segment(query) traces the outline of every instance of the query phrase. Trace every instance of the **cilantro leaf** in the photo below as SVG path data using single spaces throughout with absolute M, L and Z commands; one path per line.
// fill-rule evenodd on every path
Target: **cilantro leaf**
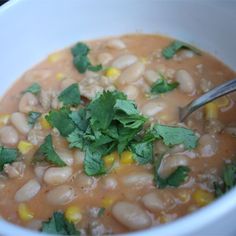
M 99 150 L 95 150 L 95 151 L 90 150 L 88 147 L 85 153 L 84 166 L 85 173 L 89 176 L 94 176 L 101 175 L 106 173 L 106 170 L 104 162 L 102 159 L 101 151 L 100 153 Z
M 77 230 L 74 224 L 68 221 L 65 217 L 63 213 L 59 212 L 54 212 L 52 217 L 47 221 L 45 221 L 42 223 L 42 227 L 41 231 L 48 234 L 61 235 L 75 235 L 79 236 L 80 235 L 80 231 Z
M 130 145 L 130 149 L 133 154 L 134 158 L 139 164 L 143 165 L 148 163 L 152 163 L 153 159 L 153 143 L 148 141 L 144 142 L 134 143 Z
M 90 48 L 85 44 L 80 42 L 76 44 L 71 50 L 73 57 L 73 61 L 74 65 L 79 72 L 81 73 L 85 73 L 87 71 L 85 70 L 96 71 L 94 72 L 102 70 L 102 65 L 95 65 L 97 66 L 92 65 L 88 57 L 88 53 L 90 52 Z
M 2 146 L 0 146 L 0 171 L 2 171 L 5 164 L 9 164 L 15 161 L 18 155 L 18 153 L 17 149 L 11 148 L 6 148 Z
M 162 56 L 166 59 L 170 59 L 180 50 L 184 48 L 186 48 L 190 50 L 199 55 L 201 54 L 200 50 L 187 43 L 180 41 L 176 40 L 170 43 L 167 47 L 162 50 Z
M 171 173 L 168 177 L 164 178 L 161 177 L 158 173 L 161 162 L 162 157 L 160 157 L 158 161 L 158 162 L 155 163 L 154 168 L 154 182 L 156 186 L 160 188 L 164 188 L 169 186 L 173 187 L 177 187 L 184 183 L 188 177 L 188 174 L 190 170 L 189 167 L 183 166 L 178 166 L 176 170 Z
M 30 125 L 34 125 L 42 114 L 43 113 L 38 112 L 34 112 L 32 111 L 28 113 L 28 122 Z
M 236 184 L 236 165 L 233 163 L 229 163 L 231 164 L 225 164 L 224 168 L 223 169 L 222 182 L 220 183 L 214 183 L 215 191 L 215 195 L 218 197 L 222 195 L 232 189 Z
M 160 74 L 161 78 L 162 79 L 157 80 L 152 86 L 151 89 L 151 93 L 154 94 L 159 94 L 168 92 L 173 90 L 178 87 L 179 83 L 178 82 L 168 83 L 167 81 L 162 74 Z
M 36 95 L 40 93 L 41 91 L 41 86 L 37 83 L 33 83 L 32 85 L 27 88 L 27 89 L 23 91 L 23 93 L 27 93 L 28 92 Z
M 171 146 L 180 144 L 184 144 L 185 148 L 190 149 L 192 149 L 196 147 L 197 146 L 198 138 L 195 133 L 191 130 L 186 128 L 180 127 L 176 127 L 161 125 L 157 124 L 155 125 L 154 126 L 152 132 L 153 135 L 157 138 L 163 139 L 164 144 L 168 146 Z
M 43 144 L 39 147 L 38 153 L 39 153 L 45 156 L 45 159 L 49 162 L 56 165 L 57 166 L 61 167 L 66 166 L 65 162 L 61 159 L 55 151 L 53 145 L 52 140 L 52 136 L 50 135 L 48 135 L 45 139 Z
M 54 110 L 50 111 L 48 115 L 45 117 L 51 126 L 57 128 L 62 136 L 65 137 L 66 137 L 75 130 L 76 126 L 72 120 L 69 116 L 70 112 L 70 110 L 65 108 L 63 108 L 59 110 Z
M 98 217 L 100 217 L 104 215 L 106 209 L 103 207 L 99 209 L 98 213 Z
M 77 83 L 71 85 L 61 92 L 58 97 L 59 101 L 63 102 L 64 105 L 79 105 L 80 103 L 80 96 L 79 87 Z

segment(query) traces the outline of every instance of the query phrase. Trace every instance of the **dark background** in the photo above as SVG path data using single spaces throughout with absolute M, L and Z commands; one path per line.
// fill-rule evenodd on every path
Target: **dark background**
M 0 6 L 8 1 L 9 0 L 0 0 Z

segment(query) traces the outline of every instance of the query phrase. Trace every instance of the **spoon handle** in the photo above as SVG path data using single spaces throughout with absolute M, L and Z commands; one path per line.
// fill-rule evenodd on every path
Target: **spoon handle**
M 211 101 L 216 99 L 227 94 L 232 92 L 236 90 L 236 79 L 225 82 L 206 93 L 201 96 L 184 107 L 179 109 L 181 110 L 179 112 L 179 117 L 181 122 L 189 115 L 196 110 L 207 103 L 211 102 Z

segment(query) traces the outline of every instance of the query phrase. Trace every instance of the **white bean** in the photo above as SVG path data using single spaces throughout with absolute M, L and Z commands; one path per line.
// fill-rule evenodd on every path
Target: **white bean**
M 125 86 L 123 90 L 123 91 L 127 96 L 129 99 L 134 100 L 138 97 L 139 93 L 139 90 L 136 86 L 132 85 L 127 85 L 129 86 Z
M 145 207 L 149 210 L 155 212 L 157 212 L 161 210 L 173 208 L 175 205 L 175 201 L 172 195 L 172 194 L 169 193 L 162 190 L 157 191 L 159 192 L 152 192 L 147 194 L 142 197 L 142 201 Z
M 204 157 L 210 157 L 216 154 L 218 148 L 217 147 L 217 141 L 215 137 L 209 134 L 204 134 L 206 135 L 201 136 L 199 140 L 198 150 L 199 150 L 201 156 Z
M 73 165 L 74 161 L 74 158 L 72 152 L 70 150 L 62 149 L 64 150 L 60 149 L 62 150 L 56 150 L 57 153 L 60 157 L 66 164 L 66 165 L 70 166 Z
M 27 113 L 26 114 L 31 111 L 34 110 L 35 106 L 37 106 L 39 102 L 36 96 L 31 93 L 25 93 L 21 98 L 19 104 L 18 109 L 19 107 L 19 111 L 23 113 Z
M 19 139 L 19 137 L 17 132 L 15 128 L 11 126 L 5 126 L 1 128 L 0 129 L 0 142 L 5 145 L 12 146 L 16 145 L 18 143 Z
M 49 203 L 55 205 L 64 205 L 72 201 L 76 196 L 75 192 L 73 188 L 74 187 L 72 187 L 68 185 L 60 185 L 62 186 L 58 186 L 53 189 L 52 189 L 47 193 L 46 198 Z
M 150 117 L 155 115 L 160 112 L 167 107 L 167 104 L 164 102 L 159 101 L 155 100 L 151 100 L 147 101 L 142 107 L 141 110 L 143 114 Z
M 44 166 L 38 165 L 39 166 L 35 166 L 34 171 L 35 175 L 39 180 L 43 179 L 44 174 L 45 172 L 49 167 L 48 166 Z
M 100 53 L 98 56 L 98 62 L 103 65 L 105 65 L 109 63 L 113 58 L 113 56 L 109 53 Z
M 163 159 L 159 169 L 159 175 L 164 178 L 168 176 L 179 166 L 188 166 L 189 162 L 189 158 L 187 156 L 180 154 L 177 154 L 173 155 L 169 155 L 165 157 Z
M 151 85 L 158 80 L 159 76 L 158 77 L 158 73 L 153 70 L 147 70 L 146 72 L 145 70 L 144 77 L 145 79 L 149 85 Z
M 122 55 L 117 58 L 113 61 L 112 66 L 117 68 L 120 69 L 124 69 L 138 61 L 138 58 L 135 56 L 131 54 L 126 54 L 128 55 Z
M 129 187 L 135 186 L 140 188 L 146 185 L 151 185 L 153 181 L 153 175 L 147 172 L 133 172 L 135 173 L 131 173 L 125 176 L 123 176 L 121 180 L 122 180 L 123 184 Z
M 18 112 L 16 112 L 12 114 L 10 119 L 12 124 L 13 124 L 18 131 L 23 134 L 27 134 L 30 130 L 31 128 L 27 121 L 26 115 L 22 113 Z
M 178 70 L 176 73 L 176 79 L 179 83 L 179 89 L 185 93 L 189 93 L 191 94 L 195 92 L 196 88 L 196 86 L 194 80 L 190 74 L 185 70 Z
M 32 198 L 36 196 L 39 191 L 40 191 L 41 187 L 40 183 L 36 180 L 35 179 L 31 179 L 18 190 L 15 195 L 15 200 L 18 202 L 22 202 L 31 200 Z
M 68 181 L 72 174 L 72 169 L 69 167 L 52 167 L 47 169 L 44 175 L 44 181 L 48 184 L 53 185 L 57 185 L 65 183 L 67 181 Z
M 124 42 L 120 39 L 112 39 L 108 40 L 106 45 L 108 48 L 117 49 L 122 49 L 126 48 L 126 46 Z
M 119 78 L 119 80 L 122 84 L 135 82 L 136 81 L 143 75 L 145 68 L 144 64 L 140 62 L 137 62 L 133 64 L 125 69 L 122 73 Z
M 135 230 L 143 229 L 151 226 L 151 219 L 149 215 L 139 206 L 138 205 L 123 201 L 122 201 L 115 203 L 115 204 L 112 208 L 112 214 L 116 220 L 122 224 L 123 225 L 130 229 Z

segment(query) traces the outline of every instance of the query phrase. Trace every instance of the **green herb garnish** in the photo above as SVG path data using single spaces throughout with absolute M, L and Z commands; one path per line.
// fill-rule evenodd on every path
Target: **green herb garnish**
M 186 149 L 192 149 L 196 147 L 198 142 L 198 138 L 196 134 L 191 130 L 186 128 L 180 127 L 167 126 L 163 125 L 155 124 L 151 132 L 154 136 L 156 138 L 162 139 L 165 145 L 170 146 L 178 145 L 179 144 L 183 144 Z
M 98 213 L 98 217 L 100 217 L 104 215 L 106 209 L 103 207 L 99 209 Z
M 77 83 L 71 85 L 61 92 L 59 96 L 58 97 L 59 101 L 61 101 L 65 106 L 68 105 L 79 105 L 80 103 L 80 96 L 79 87 Z
M 220 197 L 221 196 L 225 193 L 232 189 L 236 184 L 236 165 L 232 163 L 228 164 L 225 164 L 224 168 L 223 169 L 222 182 L 220 183 L 216 183 L 215 181 L 214 185 L 215 189 L 215 193 L 216 197 Z
M 66 166 L 66 164 L 58 155 L 55 151 L 53 145 L 52 140 L 52 136 L 50 135 L 48 135 L 45 139 L 43 144 L 40 146 L 37 154 L 40 155 L 40 154 L 44 156 L 46 160 L 47 161 L 57 166 L 61 167 Z
M 178 187 L 185 182 L 188 177 L 188 174 L 190 170 L 189 167 L 185 166 L 178 166 L 176 170 L 169 175 L 169 176 L 165 178 L 161 178 L 158 173 L 158 170 L 155 170 L 155 174 L 154 181 L 157 187 L 160 188 L 164 188 L 169 186 L 172 187 Z
M 52 217 L 47 221 L 45 221 L 42 223 L 42 227 L 41 231 L 48 234 L 61 235 L 74 235 L 78 236 L 80 235 L 80 231 L 77 230 L 74 224 L 68 221 L 65 217 L 63 213 L 59 212 L 54 212 Z
M 2 146 L 0 146 L 0 171 L 2 171 L 5 164 L 9 164 L 13 162 L 17 159 L 18 153 L 17 149 L 13 148 L 6 148 Z
M 23 91 L 23 93 L 27 93 L 27 92 L 37 95 L 41 92 L 41 86 L 37 83 L 33 83 L 32 85 L 27 88 L 27 89 Z
M 97 66 L 92 65 L 88 57 L 88 52 L 89 54 L 90 48 L 85 44 L 80 42 L 76 44 L 71 50 L 73 57 L 73 61 L 74 65 L 79 72 L 81 73 L 85 73 L 86 71 L 87 70 L 94 71 L 94 72 L 102 70 L 102 65 L 95 65 Z
M 160 73 L 161 78 L 154 83 L 151 88 L 151 93 L 154 94 L 160 94 L 168 92 L 173 90 L 178 87 L 179 83 L 178 82 L 168 83 L 164 76 L 161 74 Z
M 43 113 L 38 112 L 34 112 L 32 111 L 28 113 L 28 122 L 30 125 L 34 125 L 42 114 Z
M 169 59 L 173 58 L 174 55 L 180 50 L 185 48 L 190 50 L 199 55 L 201 54 L 201 51 L 198 49 L 187 43 L 180 41 L 176 40 L 172 42 L 172 43 L 162 50 L 162 55 L 165 59 Z

